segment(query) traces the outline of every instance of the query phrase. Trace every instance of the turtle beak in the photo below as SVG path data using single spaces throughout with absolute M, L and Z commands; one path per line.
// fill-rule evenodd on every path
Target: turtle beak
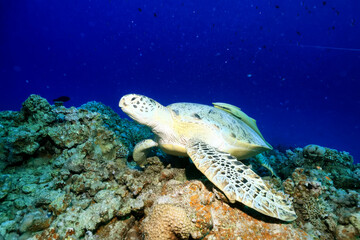
M 136 115 L 132 108 L 131 101 L 131 97 L 128 96 L 130 95 L 126 95 L 122 97 L 119 102 L 119 106 L 123 112 L 129 116 L 132 119 L 136 121 L 138 120 L 135 117 L 135 115 Z
M 121 98 L 119 102 L 119 107 L 122 109 L 126 107 L 127 106 L 129 105 L 126 103 L 126 99 L 125 96 Z

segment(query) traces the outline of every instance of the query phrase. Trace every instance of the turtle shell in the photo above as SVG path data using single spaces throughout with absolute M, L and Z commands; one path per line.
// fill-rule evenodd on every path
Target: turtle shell
M 173 127 L 179 136 L 185 139 L 198 139 L 218 148 L 221 151 L 227 152 L 239 158 L 245 158 L 252 156 L 265 150 L 271 149 L 258 133 L 257 133 L 243 121 L 235 116 L 225 111 L 206 105 L 191 103 L 176 103 L 168 106 L 167 108 L 171 111 L 174 122 Z

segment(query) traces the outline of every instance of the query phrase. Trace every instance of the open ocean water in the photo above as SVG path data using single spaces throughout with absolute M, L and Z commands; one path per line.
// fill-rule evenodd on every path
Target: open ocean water
M 118 107 L 118 100 L 126 93 L 136 93 L 146 95 L 165 105 L 177 102 L 192 102 L 212 105 L 211 102 L 225 102 L 238 106 L 251 117 L 255 118 L 262 133 L 269 143 L 276 147 L 302 147 L 308 144 L 314 144 L 349 152 L 354 156 L 355 162 L 360 162 L 359 136 L 360 131 L 360 1 L 354 0 L 336 1 L 302 1 L 298 0 L 260 1 L 140 1 L 90 0 L 86 1 L 22 0 L 22 1 L 0 1 L 0 77 L 1 81 L 0 110 L 19 110 L 23 101 L 31 94 L 38 94 L 50 101 L 60 96 L 71 97 L 65 106 L 79 106 L 89 101 L 99 101 L 111 107 L 122 116 L 126 117 Z

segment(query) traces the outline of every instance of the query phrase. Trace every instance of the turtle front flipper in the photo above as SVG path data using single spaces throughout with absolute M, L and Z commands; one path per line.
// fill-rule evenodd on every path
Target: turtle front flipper
M 136 163 L 141 167 L 144 167 L 147 161 L 147 152 L 150 148 L 158 146 L 158 143 L 154 141 L 151 139 L 146 139 L 142 141 L 138 143 L 137 143 L 133 151 L 133 158 Z
M 268 188 L 260 177 L 248 167 L 229 154 L 219 151 L 215 148 L 201 141 L 193 140 L 187 144 L 187 152 L 190 157 L 198 169 L 213 183 L 223 192 L 232 203 L 238 201 L 251 208 L 266 215 L 286 221 L 294 221 L 297 217 L 293 209 L 291 201 L 283 194 L 275 194 Z

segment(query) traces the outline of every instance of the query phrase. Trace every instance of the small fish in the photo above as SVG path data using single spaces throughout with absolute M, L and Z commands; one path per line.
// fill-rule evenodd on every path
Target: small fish
M 62 97 L 59 97 L 53 100 L 53 102 L 66 102 L 70 100 L 70 97 L 64 96 L 60 96 Z
M 321 170 L 323 169 L 319 166 L 317 166 L 315 167 L 319 170 Z

